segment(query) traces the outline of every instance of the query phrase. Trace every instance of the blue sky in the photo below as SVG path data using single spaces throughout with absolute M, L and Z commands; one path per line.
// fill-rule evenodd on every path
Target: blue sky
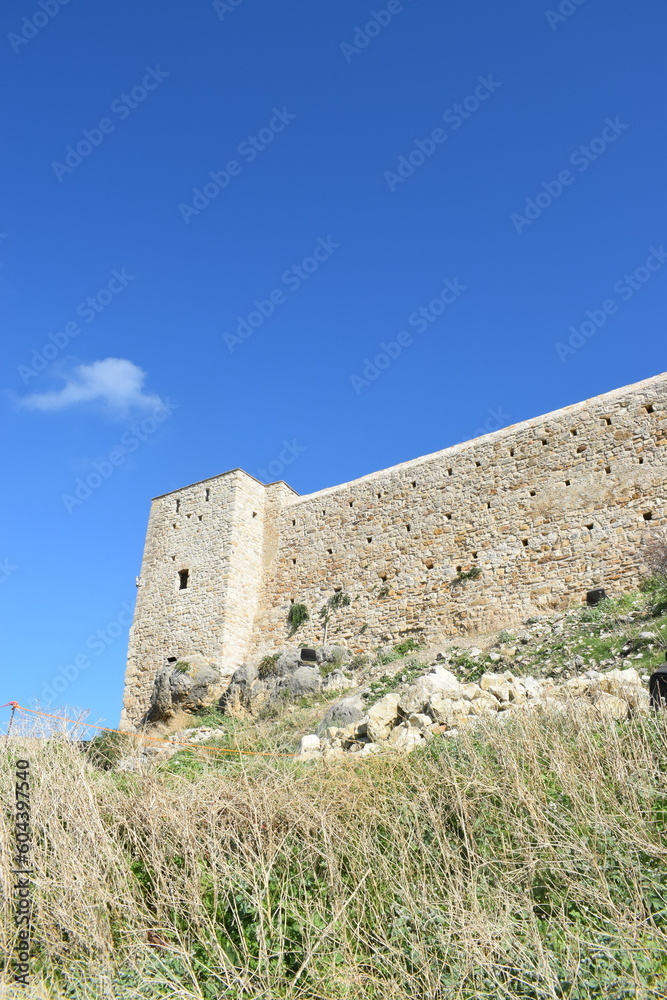
M 0 274 L 4 487 L 0 552 L 2 701 L 80 706 L 115 726 L 119 717 L 129 618 L 151 497 L 238 466 L 265 480 L 284 478 L 301 494 L 342 482 L 663 371 L 667 228 L 665 216 L 665 4 L 592 0 L 500 4 L 495 0 L 381 0 L 375 5 L 354 0 L 231 0 L 149 3 L 143 0 L 7 0 L 0 15 L 0 80 L 4 94 Z

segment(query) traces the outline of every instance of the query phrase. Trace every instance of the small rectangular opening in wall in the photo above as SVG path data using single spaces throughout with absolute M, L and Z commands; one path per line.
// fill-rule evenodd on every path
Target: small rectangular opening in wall
M 547 446 L 548 444 L 548 439 L 544 438 L 541 439 L 542 446 Z
M 367 543 L 372 543 L 372 536 L 367 536 Z
M 378 492 L 377 494 L 377 498 L 380 499 L 381 497 L 381 493 Z
M 491 509 L 491 502 L 487 501 L 486 505 L 487 509 Z
M 456 568 L 456 572 L 459 573 L 461 573 L 463 568 L 461 567 L 463 566 L 457 566 Z
M 406 529 L 409 533 L 411 530 L 411 525 L 409 524 L 406 525 Z
M 296 558 L 292 558 L 292 564 L 295 565 L 296 565 L 297 561 Z
M 451 521 L 452 519 L 452 514 L 450 513 L 446 513 L 445 516 L 446 520 Z
M 472 555 L 473 559 L 477 559 L 478 557 L 478 553 L 479 552 L 475 551 L 471 553 L 473 554 Z
M 292 526 L 296 526 L 296 520 L 294 519 L 292 519 Z
M 571 485 L 571 481 L 569 480 L 565 480 L 565 485 L 569 487 Z
M 652 404 L 648 404 L 644 406 L 646 413 L 650 414 L 654 412 L 654 407 Z
M 331 548 L 330 547 L 327 551 L 329 555 L 333 554 L 333 549 Z
M 527 547 L 529 543 L 527 538 L 522 540 L 522 545 L 525 547 Z
M 179 579 L 179 589 L 182 590 L 187 589 L 188 585 L 189 577 L 189 569 L 185 569 L 178 572 Z
M 412 488 L 416 488 L 417 484 L 417 482 L 416 481 L 412 481 Z
M 252 518 L 256 518 L 257 516 L 257 512 L 252 511 Z
M 535 490 L 531 490 L 530 492 L 530 496 L 533 497 L 536 495 L 536 491 Z
M 475 465 L 477 468 L 481 467 L 481 462 L 476 460 Z
M 606 466 L 605 469 L 605 473 L 607 474 L 611 474 L 611 468 L 610 466 Z
M 638 464 L 644 464 L 644 459 L 643 457 L 639 457 L 638 462 Z
M 646 521 L 651 521 L 653 518 L 652 510 L 643 514 L 643 519 Z
M 452 476 L 453 474 L 453 470 L 452 468 L 448 468 L 447 472 L 448 476 Z
M 180 499 L 177 499 L 176 502 L 176 506 L 175 508 L 177 513 L 179 512 L 180 508 Z
M 570 432 L 573 436 L 577 436 L 578 435 L 578 431 L 576 428 L 572 428 L 571 427 Z
M 591 522 L 590 524 L 586 524 L 586 526 L 585 526 L 587 530 L 592 531 L 594 526 Z
M 177 529 L 177 524 L 175 523 L 173 523 L 173 529 Z
M 612 421 L 610 417 L 604 417 L 606 426 L 610 426 L 612 425 Z
M 354 502 L 355 501 L 349 501 L 349 506 L 352 507 Z
M 201 522 L 203 519 L 203 515 L 198 515 L 198 520 Z
M 210 488 L 207 488 L 205 491 L 205 501 L 209 501 L 210 499 Z
M 515 453 L 515 449 L 514 448 L 510 448 L 509 451 L 510 457 L 514 457 Z

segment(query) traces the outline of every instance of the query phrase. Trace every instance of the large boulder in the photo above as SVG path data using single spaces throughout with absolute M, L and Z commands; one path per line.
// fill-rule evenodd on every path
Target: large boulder
M 350 729 L 359 723 L 364 717 L 364 703 L 361 695 L 350 695 L 331 705 L 317 729 L 318 734 L 322 735 L 330 728 Z
M 398 703 L 398 708 L 401 714 L 407 718 L 411 713 L 420 713 L 424 711 L 432 694 L 437 691 L 450 698 L 458 700 L 461 696 L 461 685 L 453 673 L 438 664 L 428 673 L 417 679 L 401 696 Z
M 168 663 L 159 670 L 155 680 L 150 703 L 146 718 L 148 722 L 167 722 L 178 710 L 192 713 L 216 703 L 222 694 L 224 687 L 222 676 L 215 666 L 198 654 L 193 654 L 176 663 Z
M 306 666 L 300 666 L 290 674 L 279 679 L 270 697 L 273 702 L 286 698 L 297 699 L 315 694 L 320 690 L 322 679 L 317 668 Z

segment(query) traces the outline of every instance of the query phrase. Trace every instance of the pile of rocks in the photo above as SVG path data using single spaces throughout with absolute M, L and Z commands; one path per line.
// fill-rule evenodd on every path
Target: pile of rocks
M 486 717 L 501 717 L 513 712 L 538 710 L 573 711 L 591 720 L 624 719 L 637 712 L 646 713 L 649 708 L 649 696 L 635 668 L 617 669 L 602 673 L 592 669 L 561 684 L 531 677 L 518 678 L 510 673 L 486 673 L 475 683 L 461 683 L 453 673 L 439 663 L 401 692 L 388 693 L 367 709 L 360 694 L 343 699 L 331 707 L 315 734 L 306 735 L 301 742 L 300 758 L 335 757 L 351 752 L 366 754 L 377 752 L 385 747 L 409 751 L 431 739 L 437 734 L 454 735 L 462 728 Z
M 350 652 L 343 647 L 335 645 L 314 647 L 315 662 L 302 662 L 300 649 L 284 652 L 276 658 L 267 657 L 265 665 L 243 665 L 234 674 L 228 687 L 220 700 L 220 707 L 225 714 L 240 718 L 257 715 L 266 707 L 275 704 L 297 701 L 301 698 L 345 690 L 352 684 L 341 668 L 352 658 Z

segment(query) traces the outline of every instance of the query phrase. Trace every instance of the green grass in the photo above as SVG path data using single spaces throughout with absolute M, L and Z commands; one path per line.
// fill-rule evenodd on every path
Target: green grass
M 664 768 L 667 718 L 653 717 L 582 727 L 573 716 L 512 719 L 504 725 L 466 731 L 456 740 L 434 739 L 420 752 L 331 765 L 285 760 L 162 769 L 149 777 L 94 770 L 75 748 L 32 747 L 36 884 L 33 978 L 41 1000 L 155 1000 L 174 997 L 231 1000 L 326 1000 L 436 998 L 440 1000 L 660 1000 L 667 978 L 667 779 Z M 9 896 L 0 902 L 3 953 L 12 953 L 12 913 Z M 7 788 L 15 753 L 0 753 L 0 782 Z M 0 844 L 9 844 L 8 815 L 1 814 Z M 167 948 L 151 948 L 147 928 L 159 934 Z

